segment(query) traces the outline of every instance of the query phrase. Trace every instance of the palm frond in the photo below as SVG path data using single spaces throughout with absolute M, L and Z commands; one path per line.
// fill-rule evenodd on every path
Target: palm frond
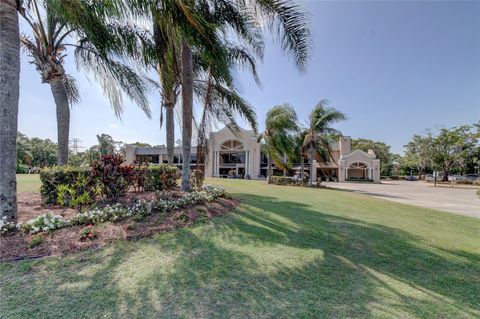
M 80 97 L 78 87 L 75 78 L 67 74 L 63 77 L 63 84 L 64 84 L 70 106 L 74 104 L 76 104 L 80 101 Z
M 77 64 L 77 68 L 82 68 L 94 77 L 97 82 L 101 85 L 104 93 L 110 101 L 116 116 L 121 117 L 124 108 L 122 91 L 145 112 L 146 116 L 151 117 L 151 111 L 148 104 L 148 86 L 145 84 L 144 79 L 129 67 L 97 52 L 88 42 L 84 41 L 80 45 L 76 47 L 75 56 Z

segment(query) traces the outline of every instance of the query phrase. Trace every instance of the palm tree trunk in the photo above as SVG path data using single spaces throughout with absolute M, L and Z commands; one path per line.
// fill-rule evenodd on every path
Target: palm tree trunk
M 309 156 L 308 154 L 309 159 L 310 167 L 309 182 L 310 180 L 309 185 L 312 186 L 313 184 L 313 169 L 314 171 L 313 162 L 313 155 L 314 151 L 312 147 L 309 148 Z
M 19 94 L 20 60 L 19 30 L 16 0 L 1 0 L 0 3 L 0 219 L 6 217 L 7 221 L 16 222 L 17 214 L 16 191 L 16 144 Z
M 269 153 L 267 160 L 267 179 L 271 176 L 273 175 L 272 168 L 272 157 Z
M 181 68 L 182 70 L 182 132 L 183 154 L 182 176 L 181 189 L 183 191 L 191 191 L 190 178 L 191 143 L 192 133 L 193 109 L 193 75 L 192 52 L 185 40 L 182 40 Z
M 170 104 L 165 105 L 166 111 L 166 140 L 167 148 L 168 164 L 173 164 L 174 158 L 175 129 L 174 128 L 174 106 Z
M 68 151 L 69 137 L 70 115 L 69 103 L 66 90 L 62 79 L 58 79 L 50 82 L 51 89 L 56 105 L 57 125 L 58 161 L 58 165 L 62 166 L 68 164 Z
M 302 154 L 301 159 L 301 163 L 300 161 L 301 168 L 300 175 L 302 182 L 304 178 L 304 159 Z

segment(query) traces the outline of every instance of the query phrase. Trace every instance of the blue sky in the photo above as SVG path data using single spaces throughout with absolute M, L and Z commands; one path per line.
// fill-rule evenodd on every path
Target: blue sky
M 427 128 L 449 127 L 477 122 L 480 118 L 480 1 L 397 1 L 304 1 L 311 18 L 314 47 L 307 73 L 299 74 L 290 58 L 285 56 L 273 41 L 268 40 L 264 60 L 259 69 L 263 87 L 259 89 L 248 74 L 238 72 L 237 81 L 241 94 L 255 107 L 261 129 L 267 112 L 274 105 L 289 102 L 296 108 L 301 122 L 305 122 L 312 107 L 321 99 L 329 99 L 332 105 L 347 114 L 348 120 L 335 126 L 345 135 L 374 139 L 390 144 L 394 152 L 400 153 L 412 135 L 423 132 Z M 76 77 L 80 87 L 81 102 L 73 107 L 71 117 L 71 138 L 80 138 L 83 146 L 92 146 L 96 141 L 96 133 L 108 133 L 115 139 L 130 142 L 140 141 L 152 144 L 163 144 L 165 132 L 159 129 L 159 94 L 152 94 L 150 99 L 154 117 L 150 120 L 134 105 L 128 102 L 122 121 L 116 118 L 100 88 L 93 80 L 89 81 L 82 72 L 76 71 L 71 52 L 66 65 L 67 71 Z M 49 86 L 41 83 L 40 78 L 33 65 L 28 64 L 28 58 L 23 54 L 22 59 L 19 131 L 28 135 L 56 140 L 55 109 Z

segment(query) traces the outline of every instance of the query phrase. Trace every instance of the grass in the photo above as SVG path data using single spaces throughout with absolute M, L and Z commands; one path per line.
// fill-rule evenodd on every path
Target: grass
M 137 241 L 115 243 L 99 250 L 82 252 L 68 257 L 0 264 L 0 318 L 48 317 L 79 318 L 101 317 L 106 318 L 154 317 L 209 318 L 318 318 L 322 317 L 391 318 L 472 318 L 480 316 L 480 220 L 468 217 L 385 201 L 350 192 L 265 185 L 260 181 L 226 180 L 209 180 L 223 186 L 242 201 L 242 205 L 234 212 L 208 223 Z
M 41 184 L 40 179 L 38 174 L 17 174 L 17 192 L 21 193 L 30 192 L 38 192 L 40 189 Z

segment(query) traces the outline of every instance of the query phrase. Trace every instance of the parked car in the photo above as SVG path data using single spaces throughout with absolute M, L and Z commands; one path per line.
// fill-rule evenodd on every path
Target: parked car
M 405 176 L 405 180 L 408 181 L 416 181 L 417 179 L 417 177 L 413 175 L 407 175 L 409 176 Z
M 426 174 L 425 177 L 425 181 L 428 182 L 433 182 L 435 178 L 433 174 Z
M 478 174 L 468 174 L 465 176 L 465 180 L 472 181 L 472 182 L 480 179 L 480 175 Z
M 461 175 L 449 175 L 448 178 L 449 181 L 454 181 L 456 182 L 463 181 L 467 178 Z

